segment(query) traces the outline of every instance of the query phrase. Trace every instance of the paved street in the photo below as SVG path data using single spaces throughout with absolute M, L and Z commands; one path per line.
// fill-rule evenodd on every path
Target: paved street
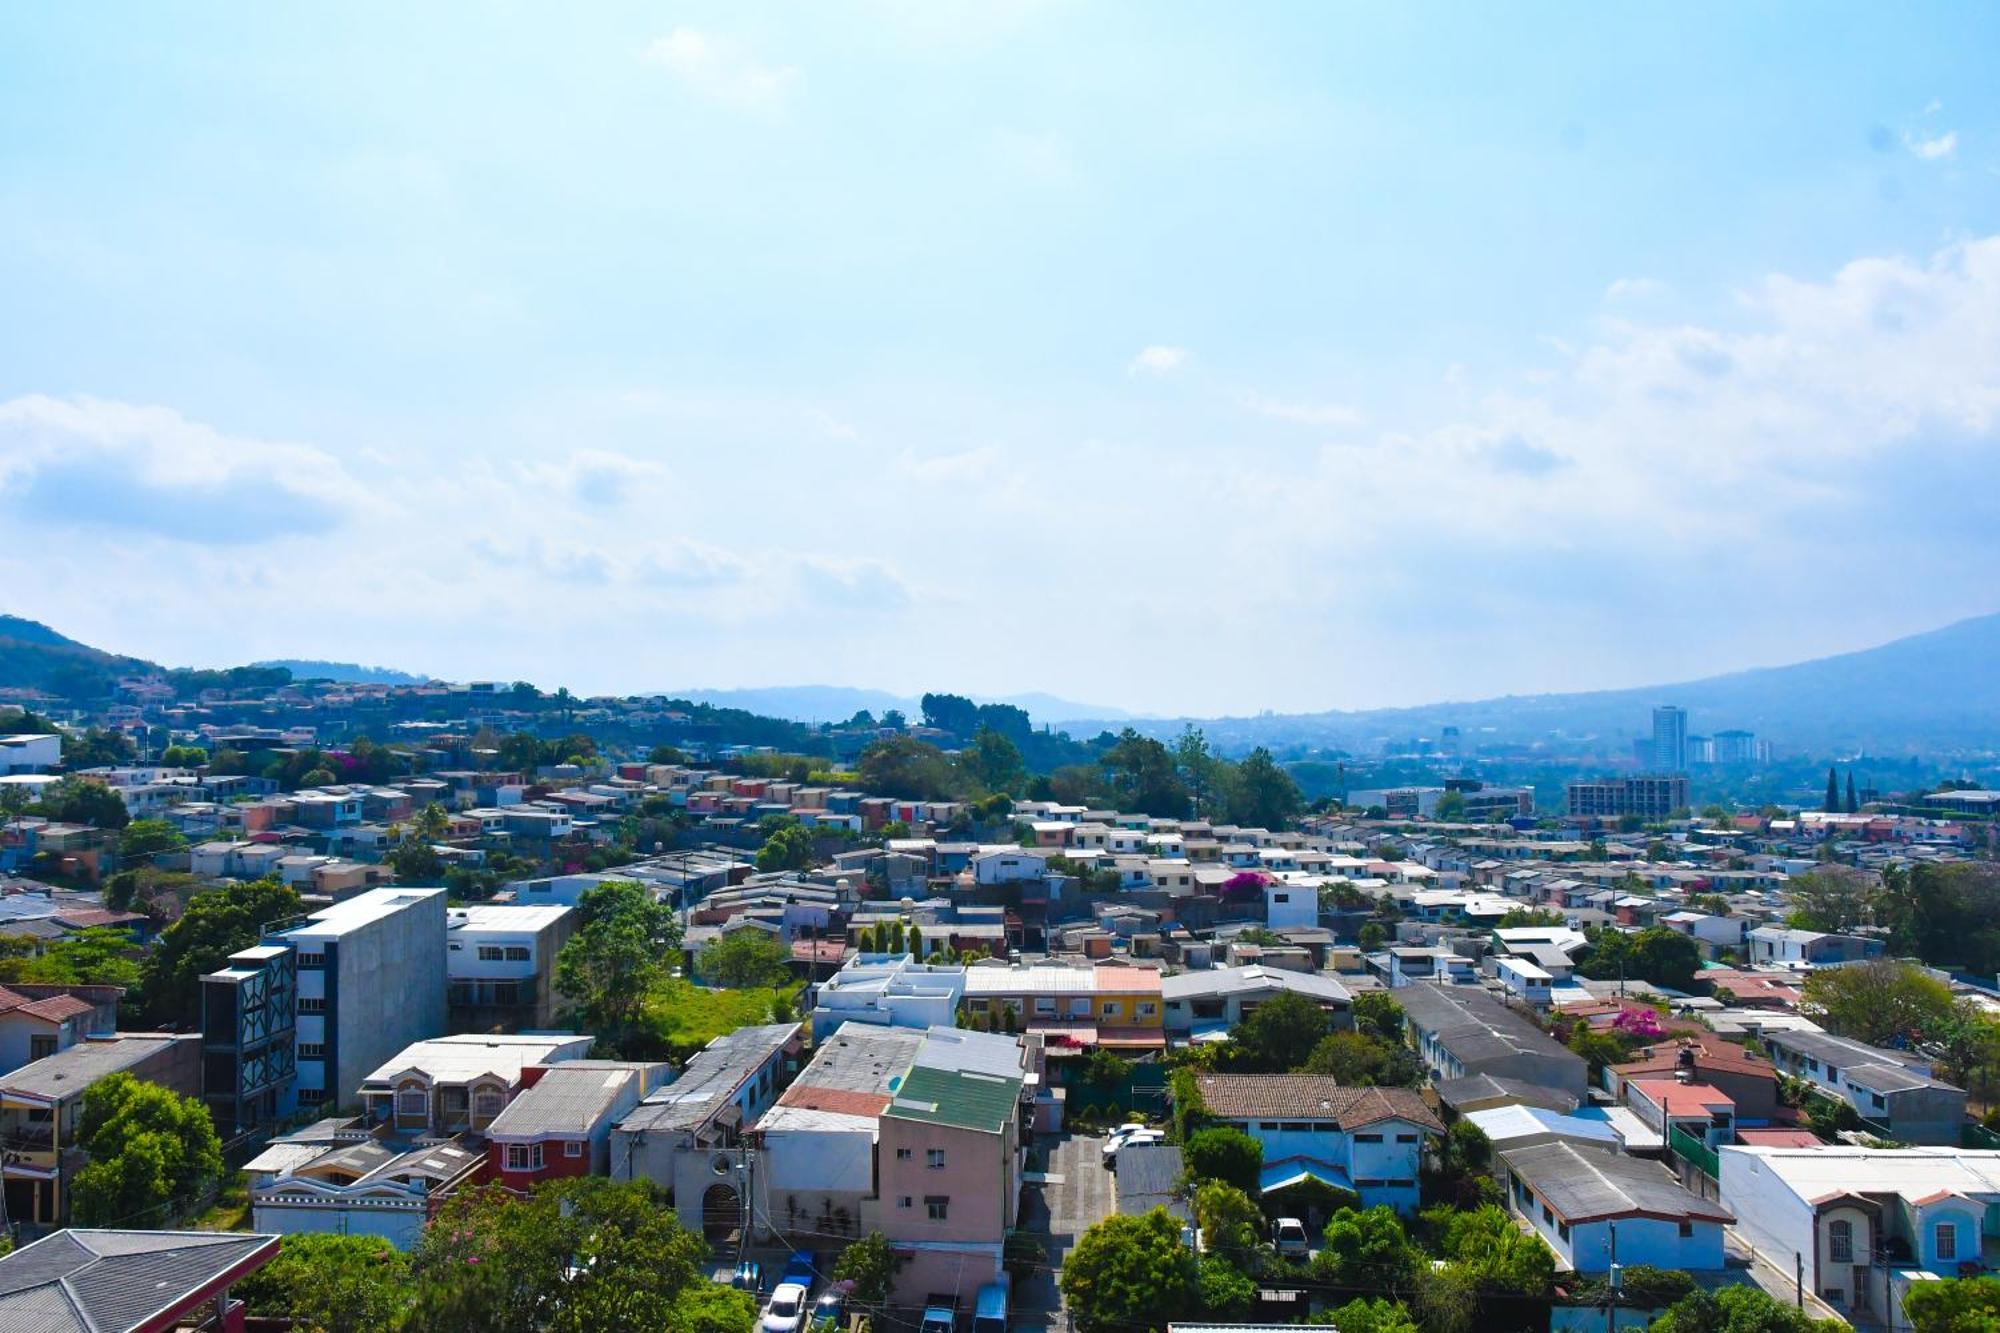
M 1102 1137 L 1065 1135 L 1045 1140 L 1038 1147 L 1036 1168 L 1044 1174 L 1040 1183 L 1029 1183 L 1024 1191 L 1022 1228 L 1040 1238 L 1048 1249 L 1048 1266 L 1016 1288 L 1017 1323 L 1026 1328 L 1065 1328 L 1055 1274 L 1079 1234 L 1115 1210 L 1115 1177 L 1101 1165 Z

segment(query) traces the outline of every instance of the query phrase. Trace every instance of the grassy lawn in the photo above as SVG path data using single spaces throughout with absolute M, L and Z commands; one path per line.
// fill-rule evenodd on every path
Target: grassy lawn
M 769 1023 L 779 989 L 765 987 L 737 990 L 707 989 L 677 977 L 663 985 L 647 1002 L 645 1014 L 663 1038 L 679 1050 L 690 1051 L 701 1047 L 714 1038 L 742 1027 Z M 795 998 L 800 987 L 796 984 L 783 988 L 783 993 Z
M 209 1208 L 193 1217 L 188 1224 L 191 1229 L 209 1231 L 232 1231 L 248 1229 L 250 1217 L 250 1204 L 245 1177 L 238 1172 L 229 1181 Z

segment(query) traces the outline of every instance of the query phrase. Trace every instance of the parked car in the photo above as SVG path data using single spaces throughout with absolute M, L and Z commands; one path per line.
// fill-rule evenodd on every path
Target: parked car
M 755 1293 L 762 1293 L 761 1266 L 757 1262 L 745 1260 L 737 1266 L 732 1276 L 731 1285 L 738 1289 Z
M 1309 1234 L 1300 1218 L 1281 1217 L 1276 1220 L 1273 1235 L 1276 1251 L 1282 1257 L 1308 1259 L 1311 1253 Z
M 798 1333 L 804 1323 L 810 1304 L 809 1287 L 798 1282 L 784 1281 L 775 1288 L 761 1320 L 762 1333 Z
M 956 1303 L 951 1296 L 933 1294 L 926 1302 L 920 1326 L 920 1333 L 956 1333 Z
M 1106 1166 L 1115 1171 L 1118 1154 L 1126 1147 L 1144 1144 L 1163 1144 L 1166 1140 L 1166 1133 L 1161 1129 L 1141 1128 L 1134 1132 L 1108 1142 L 1104 1150 L 1104 1161 Z
M 829 1319 L 838 1325 L 845 1323 L 848 1306 L 851 1300 L 855 1285 L 852 1280 L 839 1280 L 830 1284 L 814 1305 L 813 1317 L 814 1323 Z

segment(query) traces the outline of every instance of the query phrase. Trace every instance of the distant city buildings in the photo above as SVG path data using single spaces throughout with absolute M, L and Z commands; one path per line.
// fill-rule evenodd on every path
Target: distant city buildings
M 1567 812 L 1572 817 L 1615 819 L 1633 816 L 1649 820 L 1663 820 L 1689 805 L 1689 784 L 1685 774 L 1660 774 L 1596 780 L 1573 781 L 1565 785 Z
M 1662 705 L 1653 710 L 1652 766 L 1669 773 L 1684 771 L 1688 765 L 1688 714 L 1686 709 L 1672 705 Z

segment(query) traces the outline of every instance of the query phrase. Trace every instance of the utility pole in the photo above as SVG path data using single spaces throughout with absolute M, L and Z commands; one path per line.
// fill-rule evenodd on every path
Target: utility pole
M 1608 1223 L 1609 1241 L 1609 1259 L 1606 1304 L 1606 1333 L 1616 1333 L 1616 1312 L 1622 1289 L 1622 1273 L 1616 1257 L 1616 1223 Z
M 1803 1261 L 1801 1252 L 1795 1251 L 1795 1304 L 1797 1308 L 1803 1310 Z

